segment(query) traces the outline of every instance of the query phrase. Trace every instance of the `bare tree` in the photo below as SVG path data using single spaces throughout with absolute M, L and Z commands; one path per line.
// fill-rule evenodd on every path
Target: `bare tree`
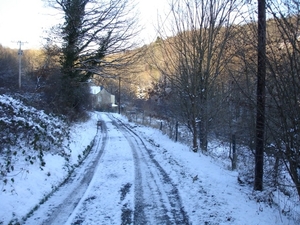
M 85 87 L 84 83 L 95 74 L 104 77 L 117 77 L 116 71 L 132 62 L 133 58 L 131 54 L 122 54 L 127 50 L 133 47 L 133 39 L 136 34 L 136 21 L 133 4 L 129 3 L 129 0 L 106 0 L 102 1 L 94 0 L 48 0 L 49 4 L 62 12 L 64 19 L 64 23 L 59 25 L 55 30 L 58 36 L 61 41 L 62 53 L 60 58 L 62 78 L 60 98 L 64 102 L 63 107 L 77 110 L 81 110 L 87 96 L 81 96 L 81 93 L 88 93 L 85 91 L 79 89 Z
M 238 1 L 233 0 L 219 1 L 221 0 L 207 1 L 192 0 L 192 1 L 182 0 L 172 1 L 170 5 L 173 22 L 170 29 L 174 38 L 168 38 L 161 42 L 163 46 L 164 65 L 161 68 L 162 74 L 167 77 L 174 91 L 178 97 L 180 113 L 186 124 L 193 134 L 193 149 L 196 153 L 198 149 L 198 136 L 200 140 L 200 147 L 203 151 L 207 150 L 209 128 L 209 124 L 215 114 L 216 108 L 210 104 L 218 84 L 218 80 L 230 58 L 225 56 L 228 39 L 233 35 L 232 31 L 233 27 L 232 25 L 238 13 Z M 163 32 L 168 33 L 166 27 Z
M 137 20 L 134 4 L 126 0 L 107 0 L 103 1 L 95 0 L 48 0 L 51 6 L 61 11 L 64 16 L 64 23 L 59 25 L 56 31 L 59 38 L 62 42 L 63 56 L 62 63 L 72 63 L 64 66 L 73 68 L 81 72 L 83 77 L 88 78 L 93 74 L 97 74 L 101 76 L 105 76 L 104 69 L 109 67 L 120 66 L 120 63 L 126 61 L 121 56 L 125 56 L 124 52 L 131 49 L 136 46 L 133 40 L 138 33 Z M 111 57 L 113 54 L 116 57 Z M 105 57 L 109 55 L 110 57 Z
M 267 128 L 270 138 L 270 145 L 275 145 L 275 149 L 273 153 L 276 162 L 283 162 L 297 190 L 299 197 L 300 195 L 300 153 L 299 124 L 300 107 L 299 103 L 300 91 L 300 38 L 299 34 L 300 28 L 299 5 L 299 1 L 283 1 L 284 4 L 278 1 L 271 1 L 267 4 L 269 12 L 274 16 L 274 30 L 270 36 L 268 47 L 268 69 L 269 73 L 268 78 L 267 93 L 269 97 L 269 101 L 267 105 Z M 280 169 L 275 167 L 276 177 L 279 177 Z M 274 165 L 278 167 L 279 163 Z M 277 180 L 278 184 L 281 182 Z

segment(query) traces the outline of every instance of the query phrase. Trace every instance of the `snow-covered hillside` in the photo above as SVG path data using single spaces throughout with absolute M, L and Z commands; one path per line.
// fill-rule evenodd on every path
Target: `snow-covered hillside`
M 70 172 L 77 165 L 89 148 L 97 131 L 96 124 L 97 119 L 93 114 L 91 118 L 87 123 L 76 124 L 70 127 L 60 118 L 46 114 L 42 111 L 26 106 L 22 102 L 5 95 L 0 95 L 0 129 L 1 133 L 0 152 L 0 179 L 1 185 L 0 200 L 0 224 L 7 224 L 11 221 L 13 223 L 24 217 L 40 203 L 46 200 L 48 195 L 56 189 L 68 176 Z

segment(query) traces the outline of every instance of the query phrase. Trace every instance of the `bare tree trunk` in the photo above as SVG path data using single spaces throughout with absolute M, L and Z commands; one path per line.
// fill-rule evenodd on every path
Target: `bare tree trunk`
M 206 126 L 207 128 L 206 122 L 207 122 L 205 118 L 201 118 L 200 122 L 199 123 L 199 133 L 200 147 L 202 151 L 207 151 L 207 147 L 208 143 L 207 139 L 208 135 L 207 136 L 207 131 Z
M 236 144 L 236 136 L 234 133 L 231 138 L 230 151 L 229 157 L 231 161 L 232 165 L 232 170 L 235 170 L 237 167 L 237 159 Z
M 197 124 L 195 120 L 193 120 L 192 123 L 192 127 L 193 133 L 192 131 L 193 135 L 193 142 L 192 140 L 193 144 L 193 151 L 196 152 L 198 151 L 198 146 L 197 139 L 198 141 L 197 128 Z

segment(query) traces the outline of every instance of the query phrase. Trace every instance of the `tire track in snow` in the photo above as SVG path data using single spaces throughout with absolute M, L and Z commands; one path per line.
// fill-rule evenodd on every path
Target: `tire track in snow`
M 93 152 L 90 153 L 80 166 L 73 171 L 73 173 L 61 187 L 54 193 L 49 198 L 44 204 L 40 205 L 38 209 L 34 212 L 32 216 L 26 220 L 24 224 L 34 224 L 51 225 L 64 224 L 72 213 L 80 201 L 88 187 L 93 177 L 99 161 L 104 152 L 107 140 L 107 129 L 105 124 L 103 121 L 99 121 L 98 127 L 97 134 L 94 140 L 96 142 L 93 147 Z M 98 131 L 100 126 L 101 132 Z M 47 212 L 45 216 L 45 211 Z
M 113 121 L 113 124 L 121 130 L 131 146 L 135 162 L 135 198 L 134 221 L 135 224 L 189 224 L 189 220 L 187 214 L 184 210 L 178 190 L 176 186 L 165 170 L 160 165 L 155 159 L 151 150 L 147 148 L 142 138 L 129 127 L 116 118 L 110 117 Z
M 111 119 L 110 119 L 105 115 L 101 115 L 106 124 L 107 128 L 108 138 L 104 153 L 99 162 L 95 175 L 82 199 L 69 218 L 66 225 L 75 224 L 89 225 L 94 224 L 132 224 L 134 208 L 134 196 L 135 172 L 134 161 L 132 151 L 130 146 L 122 131 L 114 126 Z
M 112 120 L 112 124 L 118 128 L 120 130 L 122 130 L 124 136 L 128 142 L 131 148 L 133 156 L 135 163 L 135 196 L 134 217 L 134 223 L 137 224 L 146 224 L 146 219 L 144 210 L 143 197 L 143 191 L 142 180 L 141 178 L 142 176 L 140 168 L 140 162 L 138 159 L 137 161 L 138 157 L 136 146 L 131 140 L 127 133 L 115 120 L 115 119 L 110 116 L 109 116 Z

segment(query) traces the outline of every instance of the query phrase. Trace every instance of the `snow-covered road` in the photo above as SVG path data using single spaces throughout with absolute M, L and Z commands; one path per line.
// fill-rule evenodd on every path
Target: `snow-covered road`
M 76 168 L 71 178 L 62 186 L 26 220 L 25 224 L 66 225 L 84 224 L 95 225 L 102 224 L 106 225 L 115 224 L 200 224 L 214 225 L 225 224 L 229 225 L 282 224 L 295 224 L 281 213 L 278 209 L 263 202 L 257 202 L 252 197 L 252 188 L 242 187 L 237 183 L 237 173 L 224 168 L 210 157 L 200 154 L 196 154 L 189 150 L 188 146 L 174 142 L 157 130 L 137 125 L 129 122 L 122 115 L 97 113 L 98 121 L 101 121 L 92 150 L 82 164 Z
M 102 114 L 102 119 L 96 139 L 95 147 L 80 167 L 76 169 L 74 175 L 31 216 L 26 222 L 26 224 L 130 224 L 189 224 L 188 217 L 182 205 L 178 190 L 167 173 L 152 156 L 151 150 L 147 148 L 142 138 L 119 120 L 111 116 Z

